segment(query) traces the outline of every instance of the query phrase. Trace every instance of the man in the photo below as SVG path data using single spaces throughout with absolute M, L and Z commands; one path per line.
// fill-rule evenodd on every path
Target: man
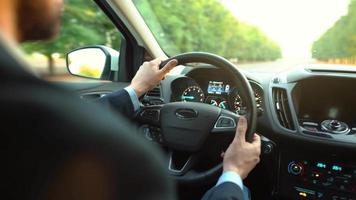
M 4 95 L 0 99 L 1 118 L 6 116 L 3 128 L 6 132 L 4 140 L 6 144 L 5 157 L 11 168 L 3 180 L 9 186 L 4 190 L 14 199 L 36 199 L 40 198 L 51 199 L 113 199 L 119 197 L 123 199 L 171 199 L 172 185 L 164 175 L 157 174 L 153 169 L 163 169 L 160 158 L 156 150 L 130 136 L 129 132 L 135 129 L 119 116 L 115 116 L 107 110 L 101 110 L 95 106 L 81 103 L 67 91 L 32 77 L 23 69 L 25 65 L 14 59 L 15 55 L 6 51 L 1 43 L 0 53 L 1 89 Z M 19 43 L 30 40 L 43 40 L 52 38 L 59 31 L 62 0 L 2 0 L 0 10 L 0 29 L 2 37 L 9 43 Z M 224 154 L 223 167 L 224 171 L 216 186 L 207 192 L 202 199 L 244 199 L 248 191 L 243 187 L 242 181 L 259 161 L 260 149 L 260 137 L 255 134 L 253 143 L 246 143 L 245 137 L 248 122 L 242 117 L 239 122 L 234 140 Z M 130 118 L 137 109 L 138 97 L 154 87 L 178 62 L 172 61 L 162 69 L 158 69 L 159 59 L 143 64 L 129 86 L 100 100 L 109 105 Z M 20 135 L 27 130 L 34 134 Z M 116 150 L 118 145 L 125 153 Z M 140 185 L 140 192 L 135 191 Z M 139 164 L 145 162 L 144 168 Z M 16 130 L 10 133 L 6 130 Z M 135 152 L 129 149 L 135 147 Z M 134 155 L 137 160 L 131 160 Z M 84 126 L 81 121 L 87 122 Z M 146 170 L 151 170 L 147 175 Z M 128 105 L 130 109 L 124 109 Z M 130 185 L 135 189 L 130 189 Z

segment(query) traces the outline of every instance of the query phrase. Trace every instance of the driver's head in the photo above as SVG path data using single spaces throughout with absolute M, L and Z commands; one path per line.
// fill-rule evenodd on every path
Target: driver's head
M 63 5 L 63 0 L 1 0 L 0 7 L 0 26 L 1 32 L 10 37 L 18 42 L 30 41 L 37 40 L 45 40 L 50 39 L 58 33 L 60 29 L 60 18 Z

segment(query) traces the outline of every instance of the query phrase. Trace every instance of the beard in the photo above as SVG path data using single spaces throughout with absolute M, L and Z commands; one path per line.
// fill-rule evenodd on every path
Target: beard
M 62 8 L 63 5 L 62 0 L 20 0 L 18 6 L 18 27 L 20 39 L 21 42 L 30 41 L 49 40 L 55 37 L 59 33 L 60 29 Z

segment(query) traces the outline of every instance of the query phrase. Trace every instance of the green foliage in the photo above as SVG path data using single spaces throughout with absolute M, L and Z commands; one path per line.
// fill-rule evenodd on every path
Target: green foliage
M 121 40 L 120 35 L 112 23 L 93 1 L 83 0 L 74 0 L 76 1 L 71 1 L 65 5 L 62 21 L 62 26 L 60 34 L 56 40 L 48 42 L 39 42 L 27 43 L 23 45 L 23 49 L 27 52 L 31 53 L 34 52 L 39 52 L 49 57 L 54 53 L 59 53 L 63 56 L 69 51 L 73 49 L 87 45 L 97 45 L 102 44 L 114 48 L 119 49 Z
M 335 59 L 342 58 L 349 58 L 356 57 L 356 0 L 351 0 L 348 10 L 348 14 L 342 17 L 329 29 L 316 41 L 313 43 L 312 52 L 314 58 L 321 60 Z
M 249 61 L 274 60 L 281 57 L 281 51 L 278 45 L 272 41 L 263 33 L 257 28 L 239 21 L 217 0 L 135 0 L 134 2 L 147 21 L 148 25 L 154 33 L 164 49 L 172 56 L 181 52 L 198 51 L 203 51 L 215 53 L 228 58 L 237 58 L 241 61 Z M 54 41 L 45 43 L 41 42 L 29 43 L 23 45 L 24 50 L 28 52 L 39 52 L 49 57 L 54 53 L 60 53 L 62 56 L 69 51 L 82 46 L 89 45 L 103 44 L 118 49 L 120 44 L 120 36 L 116 29 L 102 11 L 97 7 L 93 1 L 83 0 L 75 0 L 66 4 L 62 22 L 62 27 L 60 35 L 58 39 Z
M 202 51 L 211 52 L 229 58 L 237 58 L 241 61 L 251 61 L 274 60 L 281 57 L 281 51 L 278 45 L 272 41 L 263 33 L 257 28 L 239 21 L 217 0 L 134 0 L 134 2 L 143 16 L 145 16 L 146 21 L 163 48 L 168 54 L 173 55 L 183 52 L 196 51 Z

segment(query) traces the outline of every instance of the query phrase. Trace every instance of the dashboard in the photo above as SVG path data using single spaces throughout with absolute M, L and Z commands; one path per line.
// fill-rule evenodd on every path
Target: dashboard
M 252 190 L 255 199 L 270 199 L 272 194 L 273 198 L 282 200 L 297 199 L 356 199 L 356 162 L 355 158 L 356 150 L 356 90 L 356 74 L 355 69 L 343 70 L 339 66 L 333 70 L 330 66 L 320 69 L 314 69 L 311 65 L 306 67 L 262 77 L 244 72 L 253 90 L 259 113 L 257 120 L 257 132 L 263 134 L 262 147 L 262 158 L 258 168 L 248 179 L 247 184 Z M 232 111 L 241 115 L 246 113 L 243 96 L 240 92 L 241 86 L 234 84 L 233 77 L 213 66 L 196 66 L 189 67 L 180 74 L 168 77 L 161 83 L 162 102 L 199 102 L 208 104 Z M 254 173 L 261 173 L 254 177 Z M 261 176 L 265 177 L 263 182 Z
M 246 114 L 246 108 L 243 97 L 239 91 L 240 89 L 239 85 L 234 85 L 230 77 L 223 72 L 216 69 L 217 70 L 203 70 L 204 73 L 199 73 L 199 75 L 195 73 L 190 73 L 173 81 L 171 87 L 172 91 L 171 102 L 177 102 L 181 101 L 186 102 L 199 102 L 208 104 L 219 107 L 223 109 L 229 110 L 236 113 L 240 115 Z M 257 106 L 262 111 L 263 97 L 263 91 L 262 87 L 255 82 L 249 81 L 253 89 Z

